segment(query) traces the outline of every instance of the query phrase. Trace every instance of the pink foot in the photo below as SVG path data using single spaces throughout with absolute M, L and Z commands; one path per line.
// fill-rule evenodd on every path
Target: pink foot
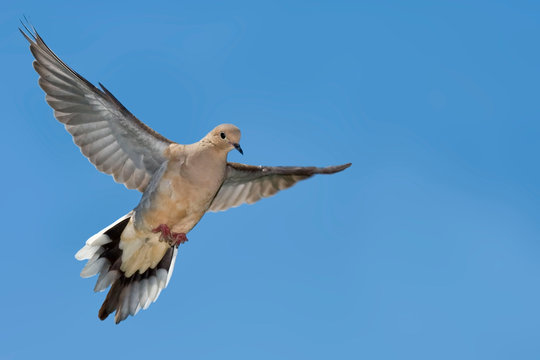
M 172 237 L 173 237 L 175 241 L 175 245 L 178 246 L 188 241 L 187 237 L 185 233 L 172 233 Z
M 157 233 L 161 232 L 160 239 L 158 240 L 167 242 L 171 246 L 177 246 L 188 241 L 187 237 L 185 233 L 177 233 L 171 232 L 170 228 L 165 224 L 160 224 L 159 226 L 152 230 L 152 232 Z
M 157 233 L 161 232 L 161 237 L 170 237 L 171 232 L 169 227 L 165 224 L 160 224 L 160 225 L 152 230 L 153 233 Z

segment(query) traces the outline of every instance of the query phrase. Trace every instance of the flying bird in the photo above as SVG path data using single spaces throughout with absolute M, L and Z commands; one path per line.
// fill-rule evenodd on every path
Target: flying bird
M 246 203 L 250 204 L 274 194 L 316 174 L 332 174 L 346 169 L 351 163 L 327 167 L 253 166 L 226 161 L 229 151 L 235 149 L 243 154 L 240 144 L 241 131 L 233 124 L 223 124 L 216 127 L 196 143 L 185 145 L 174 142 L 157 133 L 135 117 L 100 83 L 100 90 L 64 63 L 45 43 L 33 27 L 23 25 L 25 30 L 19 29 L 28 42 L 34 58 L 33 67 L 39 75 L 39 84 L 46 94 L 46 101 L 53 108 L 56 119 L 63 124 L 81 151 L 97 169 L 112 176 L 116 182 L 124 184 L 128 189 L 137 189 L 143 194 L 140 202 L 133 210 L 88 239 L 85 246 L 74 255 L 79 260 L 88 260 L 81 273 L 84 278 L 99 275 L 93 291 L 100 292 L 110 288 L 97 316 L 103 320 L 115 311 L 115 322 L 118 323 L 146 308 L 157 299 L 161 291 L 167 286 L 172 275 L 179 245 L 187 241 L 186 235 L 200 220 L 207 211 L 222 211 Z

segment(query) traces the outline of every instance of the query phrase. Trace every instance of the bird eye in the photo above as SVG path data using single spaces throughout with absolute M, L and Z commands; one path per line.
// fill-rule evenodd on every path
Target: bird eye
M 222 139 L 225 139 L 226 137 L 225 133 L 223 132 L 221 132 L 220 135 Z

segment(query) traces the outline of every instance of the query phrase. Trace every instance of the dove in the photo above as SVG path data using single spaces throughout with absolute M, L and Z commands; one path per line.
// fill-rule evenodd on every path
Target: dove
M 109 290 L 97 316 L 103 321 L 114 311 L 116 324 L 154 303 L 163 289 L 167 287 L 173 272 L 179 246 L 187 241 L 187 235 L 208 211 L 216 212 L 239 206 L 244 203 L 251 204 L 272 195 L 316 174 L 334 174 L 349 167 L 351 163 L 327 167 L 255 166 L 226 161 L 230 151 L 235 149 L 243 154 L 240 144 L 241 131 L 233 124 L 223 124 L 216 127 L 196 143 L 184 145 L 170 140 L 154 131 L 131 114 L 101 83 L 96 87 L 63 62 L 45 43 L 33 27 L 23 24 L 24 30 L 19 29 L 30 45 L 30 50 L 34 58 L 33 67 L 39 75 L 39 84 L 46 94 L 46 101 L 53 109 L 55 118 L 64 125 L 83 154 L 99 171 L 113 176 L 115 181 L 143 193 L 140 202 L 133 210 L 88 239 L 75 256 L 77 260 L 88 260 L 80 274 L 84 278 L 98 275 L 94 292 Z

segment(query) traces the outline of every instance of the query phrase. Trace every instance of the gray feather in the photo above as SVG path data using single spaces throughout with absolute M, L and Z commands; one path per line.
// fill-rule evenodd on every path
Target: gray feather
M 316 174 L 333 174 L 347 168 L 352 164 L 347 164 L 322 168 L 314 167 L 288 167 L 284 166 L 278 167 L 256 166 L 234 163 L 227 163 L 227 175 L 222 185 L 210 206 L 209 211 L 223 211 L 233 207 L 237 207 L 244 203 L 251 204 L 263 198 L 271 196 L 280 191 L 288 188 L 292 186 L 297 182 L 311 177 Z
M 39 84 L 46 94 L 46 100 L 55 111 L 55 117 L 66 126 L 66 130 L 72 134 L 75 143 L 81 148 L 84 155 L 100 170 L 113 176 L 116 181 L 120 181 L 129 188 L 135 188 L 143 192 L 151 176 L 165 159 L 163 152 L 172 142 L 148 127 L 134 116 L 104 87 L 98 89 L 58 58 L 35 31 L 27 29 L 28 33 L 21 31 L 30 44 L 30 49 L 35 58 L 34 68 L 40 76 Z M 107 156 L 114 156 L 117 161 L 107 162 Z M 124 153 L 123 157 L 118 156 L 117 149 Z M 98 166 L 106 162 L 107 166 Z

